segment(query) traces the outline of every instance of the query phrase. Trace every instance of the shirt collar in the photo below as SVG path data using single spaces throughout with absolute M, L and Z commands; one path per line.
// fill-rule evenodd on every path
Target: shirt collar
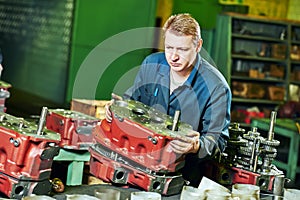
M 164 61 L 160 63 L 160 68 L 159 66 L 158 72 L 161 76 L 165 76 L 169 77 L 170 73 L 170 68 L 169 64 L 168 64 L 166 59 L 164 59 Z
M 202 60 L 200 55 L 198 54 L 197 53 L 196 61 L 194 66 L 187 80 L 184 84 L 185 85 L 191 88 L 192 88 L 193 85 L 195 81 L 199 70 L 202 63 Z

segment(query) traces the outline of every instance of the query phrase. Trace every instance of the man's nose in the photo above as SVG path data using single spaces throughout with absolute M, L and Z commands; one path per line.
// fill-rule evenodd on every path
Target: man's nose
M 171 60 L 174 61 L 178 61 L 179 60 L 179 56 L 178 55 L 177 50 L 174 50 L 171 55 Z

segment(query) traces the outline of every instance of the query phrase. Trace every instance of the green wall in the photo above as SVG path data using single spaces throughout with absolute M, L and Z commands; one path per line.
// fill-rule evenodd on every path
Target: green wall
M 198 21 L 202 29 L 211 29 L 215 28 L 217 15 L 221 12 L 222 8 L 222 7 L 218 2 L 218 0 L 172 0 L 174 1 L 173 8 L 173 13 L 178 13 L 187 12 L 191 14 Z
M 71 55 L 69 75 L 67 91 L 67 102 L 74 98 L 97 99 L 109 99 L 111 96 L 111 92 L 121 93 L 132 84 L 135 74 L 131 69 L 141 64 L 142 60 L 151 52 L 151 48 L 146 48 L 151 44 L 155 43 L 154 33 L 146 33 L 142 35 L 134 35 L 127 37 L 123 36 L 129 31 L 133 31 L 137 28 L 146 27 L 155 27 L 156 0 L 128 0 L 124 1 L 120 0 L 77 0 L 75 6 L 75 10 L 73 34 L 71 49 Z M 123 82 L 116 90 L 115 86 L 125 73 L 127 74 L 126 82 Z M 136 40 L 145 40 L 143 46 L 143 41 L 139 45 L 144 48 L 138 49 L 135 44 Z M 93 87 L 97 88 L 94 93 L 88 92 Z M 82 81 L 83 76 L 85 80 Z
M 218 2 L 218 0 L 173 0 L 173 9 L 172 13 L 174 14 L 179 13 L 189 13 L 198 21 L 201 28 L 201 33 L 203 40 L 203 50 L 205 50 L 207 55 L 213 57 L 213 46 L 215 34 L 215 29 L 217 21 L 217 16 L 221 11 L 222 13 L 222 7 Z

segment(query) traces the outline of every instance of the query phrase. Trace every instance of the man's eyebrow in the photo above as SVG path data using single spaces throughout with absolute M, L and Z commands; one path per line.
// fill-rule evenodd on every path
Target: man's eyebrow
M 188 49 L 191 48 L 187 46 L 175 47 L 171 45 L 167 44 L 165 44 L 165 46 L 172 47 L 179 49 Z

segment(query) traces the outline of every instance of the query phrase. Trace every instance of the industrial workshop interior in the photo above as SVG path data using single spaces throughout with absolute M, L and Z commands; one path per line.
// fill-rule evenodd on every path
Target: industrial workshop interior
M 0 199 L 48 199 L 155 200 L 239 200 L 274 199 L 283 200 L 299 199 L 300 191 L 300 96 L 300 0 L 50 0 L 0 0 L 0 63 L 3 68 L 0 83 Z M 188 111 L 183 110 L 173 113 L 163 112 L 154 106 L 135 99 L 122 98 L 125 92 L 141 78 L 141 66 L 148 66 L 145 58 L 151 55 L 164 55 L 164 66 L 168 67 L 168 77 L 167 96 L 174 97 L 177 90 L 184 87 L 196 69 L 195 61 L 188 77 L 175 89 L 171 91 L 172 80 L 176 61 L 169 62 L 168 53 L 171 49 L 177 54 L 189 52 L 195 56 L 195 60 L 201 59 L 199 71 L 204 63 L 221 78 L 231 94 L 227 99 L 229 106 L 219 103 L 217 109 L 211 109 L 210 104 L 214 104 L 213 96 L 198 97 L 207 108 L 189 107 Z M 194 35 L 162 28 L 171 15 L 187 14 L 199 23 L 201 31 L 201 49 L 196 48 Z M 227 107 L 228 113 L 216 118 L 226 122 L 222 130 L 215 130 L 216 134 L 205 128 L 215 119 L 206 120 L 203 113 L 216 111 L 220 110 L 226 112 Z M 182 174 L 187 164 L 195 167 L 190 173 L 193 181 L 195 171 L 202 176 L 195 185 Z M 194 128 L 187 120 L 183 120 L 185 111 L 191 118 L 199 116 L 200 129 Z M 180 38 L 173 42 L 177 44 L 188 38 L 191 46 L 173 47 L 168 42 L 169 37 Z M 182 153 L 176 153 L 174 145 L 180 142 L 193 150 Z M 158 98 L 163 89 L 156 86 L 155 92 L 147 96 L 147 87 L 141 95 L 150 98 Z M 201 148 L 213 148 L 205 157 L 200 156 Z M 218 147 L 221 138 L 225 145 L 224 150 Z M 160 72 L 143 75 L 157 77 Z M 185 96 L 186 101 L 191 101 L 192 96 Z M 210 89 L 211 80 L 205 87 Z M 193 156 L 195 163 L 188 160 Z M 191 136 L 198 138 L 192 141 Z

